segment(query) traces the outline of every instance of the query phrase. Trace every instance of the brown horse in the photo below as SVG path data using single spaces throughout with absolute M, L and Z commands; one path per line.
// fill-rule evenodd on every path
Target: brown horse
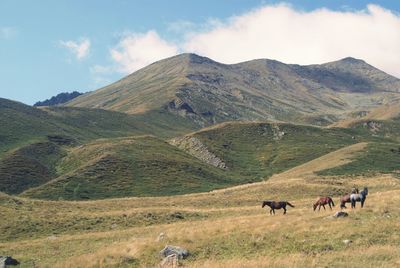
M 351 201 L 350 197 L 352 193 L 353 194 L 358 194 L 359 192 L 358 188 L 353 188 L 350 195 L 349 193 L 341 197 L 340 200 L 340 207 L 341 209 L 346 208 L 348 208 L 344 205 L 347 203 L 351 203 Z
M 268 201 L 263 201 L 262 206 L 263 209 L 266 205 L 270 207 L 271 208 L 270 213 L 271 214 L 275 214 L 275 209 L 283 209 L 284 211 L 283 215 L 284 214 L 286 214 L 286 206 L 288 205 L 292 207 L 294 207 L 293 205 L 286 201 L 278 201 L 280 202 L 275 201 L 271 201 L 267 200 Z
M 336 206 L 335 205 L 331 197 L 320 197 L 318 201 L 317 202 L 313 204 L 313 206 L 314 212 L 318 206 L 318 211 L 320 211 L 321 205 L 326 211 L 325 206 L 326 204 L 327 206 L 327 203 L 332 211 L 332 206 Z

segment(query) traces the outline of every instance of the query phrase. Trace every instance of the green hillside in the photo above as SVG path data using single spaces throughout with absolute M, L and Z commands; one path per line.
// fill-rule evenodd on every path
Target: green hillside
M 372 139 L 369 135 L 362 130 L 334 128 L 330 129 L 281 123 L 227 123 L 220 126 L 197 132 L 188 136 L 198 139 L 212 152 L 224 161 L 231 172 L 239 174 L 240 177 L 245 178 L 250 182 L 258 181 L 271 175 L 296 166 L 309 161 L 330 152 L 351 144 Z M 182 145 L 181 148 L 185 150 L 186 145 Z
M 220 125 L 184 136 L 172 139 L 169 143 L 152 136 L 139 136 L 133 137 L 100 139 L 78 146 L 63 147 L 66 153 L 52 166 L 56 176 L 46 179 L 40 184 L 30 184 L 21 195 L 41 199 L 56 199 L 78 200 L 133 196 L 164 196 L 208 191 L 225 187 L 263 180 L 275 174 L 289 169 L 346 146 L 365 141 L 383 146 L 385 140 L 381 137 L 374 137 L 367 131 L 363 129 L 323 128 L 280 123 L 247 123 L 233 122 Z M 391 172 L 398 167 L 396 160 L 391 165 L 384 161 L 375 162 L 377 171 Z M 366 150 L 359 154 L 368 158 L 372 151 Z M 354 171 L 360 170 L 365 166 L 356 161 L 352 165 L 359 165 Z M 395 148 L 395 142 L 386 139 L 390 144 L 391 148 Z
M 56 177 L 56 172 L 55 167 L 58 161 L 65 155 L 65 151 L 56 144 L 49 142 L 42 142 L 29 145 L 8 153 L 0 159 L 0 191 L 10 194 L 18 194 L 32 187 L 38 186 Z
M 64 175 L 39 187 L 26 191 L 23 196 L 46 199 L 100 199 L 113 197 L 136 196 L 157 196 L 172 195 L 196 192 L 201 192 L 236 184 L 241 182 L 238 178 L 232 177 L 222 170 L 206 164 L 161 140 L 148 136 L 114 139 L 102 139 L 74 149 L 64 158 L 58 167 L 58 171 Z
M 177 122 L 174 116 L 166 113 L 155 111 L 145 115 L 137 115 L 131 116 L 123 113 L 94 109 L 66 107 L 53 107 L 42 109 L 35 108 L 24 104 L 0 98 L 0 138 L 0 156 L 12 149 L 38 142 L 44 142 L 49 140 L 62 143 L 64 145 L 82 143 L 86 142 L 99 138 L 116 137 L 147 134 L 151 134 L 162 137 L 170 137 L 196 129 L 190 121 L 181 120 Z

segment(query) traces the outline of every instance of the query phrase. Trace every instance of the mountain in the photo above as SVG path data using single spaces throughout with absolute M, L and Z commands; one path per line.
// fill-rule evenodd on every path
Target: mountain
M 219 63 L 210 59 L 193 54 L 182 54 L 152 64 L 108 86 L 78 97 L 67 103 L 66 106 L 93 108 L 99 108 L 133 114 L 145 114 L 152 111 L 171 114 L 179 120 L 185 117 L 201 127 L 232 120 L 265 120 L 315 123 L 324 124 L 346 117 L 348 112 L 369 109 L 388 102 L 389 100 L 400 96 L 400 80 L 381 71 L 361 60 L 350 58 L 324 64 L 303 66 L 286 64 L 272 60 L 262 59 L 229 65 Z
M 76 91 L 74 91 L 70 93 L 67 92 L 61 93 L 57 95 L 45 100 L 46 101 L 40 101 L 35 103 L 34 106 L 52 106 L 64 103 L 69 101 L 83 94 Z

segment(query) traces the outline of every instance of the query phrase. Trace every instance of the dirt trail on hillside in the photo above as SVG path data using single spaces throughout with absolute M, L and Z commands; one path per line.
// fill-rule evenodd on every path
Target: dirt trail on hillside
M 367 114 L 364 116 L 357 118 L 351 118 L 340 121 L 333 124 L 328 127 L 336 127 L 347 128 L 355 124 L 366 121 L 371 120 L 375 120 L 379 121 L 384 120 L 389 120 L 398 117 L 400 114 L 400 103 L 396 102 L 397 103 L 388 104 L 380 106 L 379 107 L 372 110 Z
M 333 168 L 339 166 L 352 162 L 352 158 L 353 158 L 355 154 L 361 151 L 366 147 L 368 143 L 364 142 L 354 144 L 335 151 L 327 154 L 315 159 L 279 174 L 273 175 L 269 181 L 279 180 L 284 177 L 286 178 L 295 177 L 302 177 L 320 171 Z
M 351 162 L 355 154 L 361 151 L 366 147 L 368 143 L 364 142 L 360 143 L 354 144 L 340 149 L 327 154 L 303 164 L 281 173 L 274 175 L 269 179 L 265 181 L 254 183 L 241 185 L 218 190 L 211 191 L 214 193 L 232 191 L 253 188 L 268 184 L 288 183 L 289 178 L 293 184 L 294 181 L 304 182 L 304 178 L 311 175 L 315 172 L 343 165 Z

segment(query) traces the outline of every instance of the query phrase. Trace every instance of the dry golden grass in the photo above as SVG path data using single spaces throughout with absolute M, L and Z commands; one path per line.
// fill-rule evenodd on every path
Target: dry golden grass
M 271 179 L 279 180 L 281 178 L 300 177 L 311 174 L 315 172 L 336 167 L 342 165 L 346 164 L 352 161 L 351 159 L 356 153 L 361 151 L 367 146 L 367 142 L 362 142 L 349 146 L 348 146 L 330 153 L 294 168 L 282 173 L 275 176 Z
M 32 267 L 33 263 L 39 267 L 155 267 L 161 260 L 157 253 L 167 244 L 178 245 L 187 248 L 192 255 L 180 263 L 185 267 L 397 267 L 400 263 L 400 244 L 399 223 L 400 184 L 398 179 L 389 175 L 382 175 L 367 177 L 319 177 L 311 172 L 347 162 L 352 155 L 362 148 L 366 144 L 357 144 L 325 156 L 275 177 L 269 181 L 200 194 L 152 198 L 129 198 L 81 202 L 55 202 L 22 200 L 25 206 L 31 206 L 31 216 L 46 222 L 52 217 L 66 224 L 77 217 L 84 223 L 95 217 L 111 219 L 118 219 L 124 214 L 130 216 L 149 213 L 154 214 L 179 212 L 199 214 L 205 217 L 188 217 L 177 221 L 169 222 L 153 222 L 135 226 L 119 224 L 116 228 L 82 231 L 67 230 L 54 236 L 44 234 L 36 239 L 24 238 L 0 242 L 0 253 L 10 255 L 20 260 L 23 267 Z M 370 194 L 363 209 L 347 210 L 350 216 L 342 219 L 329 218 L 338 208 L 338 203 L 334 211 L 313 212 L 311 207 L 319 195 L 331 194 L 336 204 L 341 192 L 347 191 L 354 185 L 360 187 L 369 186 Z M 266 199 L 287 199 L 297 207 L 288 209 L 287 215 L 283 215 L 281 210 L 274 216 L 270 216 L 267 210 L 260 207 L 260 201 Z M 4 206 L 11 213 L 24 213 L 24 209 Z M 163 231 L 167 237 L 164 241 L 157 241 L 157 237 Z M 354 241 L 348 245 L 342 243 L 345 238 Z

